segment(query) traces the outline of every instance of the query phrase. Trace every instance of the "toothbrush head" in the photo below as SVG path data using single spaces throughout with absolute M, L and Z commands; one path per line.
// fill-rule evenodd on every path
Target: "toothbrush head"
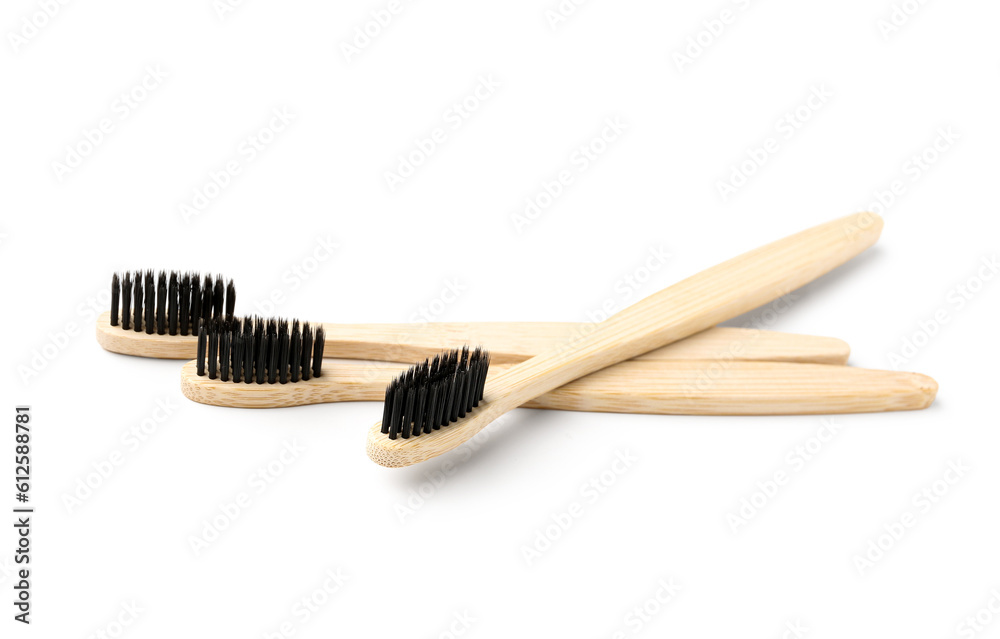
M 176 359 L 190 359 L 195 343 L 199 323 L 220 319 L 232 319 L 235 307 L 236 291 L 232 280 L 227 281 L 221 276 L 202 275 L 192 272 L 142 270 L 114 274 L 111 283 L 111 309 L 98 317 L 96 329 L 98 342 L 108 351 L 140 356 Z
M 479 346 L 471 351 L 467 345 L 459 350 L 448 351 L 409 369 L 395 378 L 386 389 L 381 432 L 393 441 L 398 437 L 405 439 L 430 433 L 462 418 L 482 401 L 490 359 L 490 354 Z

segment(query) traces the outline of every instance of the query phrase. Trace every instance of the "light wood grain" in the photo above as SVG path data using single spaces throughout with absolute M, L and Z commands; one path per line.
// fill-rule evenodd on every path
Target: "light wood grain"
M 523 405 L 532 408 L 598 412 L 688 415 L 770 415 L 855 413 L 922 409 L 932 404 L 938 387 L 932 378 L 914 373 L 872 370 L 835 365 L 733 361 L 725 365 L 709 361 L 683 360 L 673 362 L 632 360 L 607 367 L 552 390 Z M 335 402 L 382 401 L 387 384 L 407 366 L 380 362 L 335 362 L 326 367 L 322 377 L 286 384 L 265 384 L 224 382 L 197 375 L 195 361 L 183 365 L 180 389 L 187 398 L 204 404 L 244 408 L 271 408 Z M 490 376 L 502 374 L 510 365 L 491 366 Z
M 330 358 L 374 360 L 413 363 L 433 356 L 443 351 L 468 345 L 489 344 L 494 363 L 516 363 L 591 331 L 597 326 L 593 324 L 525 322 L 484 322 L 476 323 L 379 324 L 323 324 L 326 335 L 325 355 Z M 763 330 L 728 327 L 713 327 L 681 341 L 639 356 L 646 360 L 710 359 L 748 361 L 775 361 L 844 364 L 849 357 L 849 345 L 837 338 L 794 334 Z M 150 335 L 110 325 L 110 312 L 105 312 L 97 320 L 96 333 L 99 344 L 108 351 L 129 355 L 168 359 L 191 359 L 196 357 L 197 340 L 195 336 Z
M 390 439 L 376 422 L 368 431 L 366 447 L 370 459 L 386 467 L 406 466 L 428 460 L 461 445 L 502 414 L 572 380 L 684 338 L 753 309 L 802 286 L 864 251 L 877 240 L 883 224 L 880 217 L 866 212 L 841 218 L 796 234 L 754 250 L 695 275 L 646 298 L 603 321 L 595 331 L 510 368 L 487 382 L 483 403 L 469 415 L 454 424 L 417 437 Z

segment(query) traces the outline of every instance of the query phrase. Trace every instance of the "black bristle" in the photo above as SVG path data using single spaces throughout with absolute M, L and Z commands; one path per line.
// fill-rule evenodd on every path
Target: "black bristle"
M 288 383 L 289 345 L 289 337 L 286 330 L 279 333 L 278 364 L 278 373 L 279 381 L 282 385 Z
M 120 287 L 119 276 L 116 272 L 112 277 L 111 294 L 111 300 L 110 323 L 111 326 L 119 326 L 119 305 Z
M 482 376 L 482 364 L 479 356 L 475 356 L 475 363 L 472 370 L 470 389 L 470 396 L 469 401 L 470 409 L 478 406 L 481 399 L 479 395 L 480 389 L 480 385 L 479 383 Z
M 218 360 L 219 334 L 217 327 L 209 327 L 208 334 L 208 377 L 215 380 L 217 376 Z
M 222 318 L 224 303 L 224 285 L 221 276 L 220 276 L 215 280 L 213 292 L 213 318 Z
M 171 272 L 168 287 L 168 311 L 167 315 L 168 321 L 168 331 L 170 335 L 178 335 L 178 305 L 179 301 L 178 280 L 178 276 L 176 272 Z
M 489 354 L 480 347 L 472 351 L 467 347 L 460 350 L 453 350 L 411 367 L 392 381 L 386 389 L 381 430 L 391 439 L 399 437 L 406 438 L 429 433 L 466 416 L 482 400 L 489 362 Z
M 308 381 L 311 377 L 312 336 L 312 332 L 309 323 L 304 322 L 302 332 L 302 357 L 301 361 L 302 373 L 302 381 Z
M 201 316 L 207 323 L 212 318 L 213 300 L 213 286 L 211 277 L 205 276 L 202 285 Z
M 122 305 L 122 316 L 121 314 L 122 328 L 125 330 L 129 330 L 131 326 L 131 315 L 132 281 L 130 272 L 126 271 L 124 274 L 122 289 L 122 295 L 121 299 Z
M 157 292 L 155 322 L 156 322 L 156 333 L 163 336 L 166 332 L 166 326 L 167 320 L 166 316 L 167 310 L 167 284 L 166 277 L 164 272 L 160 272 L 157 281 L 156 288 Z
M 243 382 L 249 384 L 253 381 L 254 369 L 253 371 L 254 350 L 254 346 L 252 324 L 251 318 L 245 318 L 244 323 L 242 338 L 243 336 Z
M 430 432 L 425 430 L 426 417 L 425 414 L 426 401 L 428 393 L 428 387 L 424 384 L 417 389 L 417 396 L 416 409 L 414 413 L 413 432 L 415 437 L 423 432 Z
M 470 378 L 468 370 L 460 370 L 456 376 L 456 420 L 465 417 L 467 410 L 467 404 Z
M 383 406 L 383 416 L 381 424 L 381 432 L 384 434 L 388 434 L 391 415 L 391 411 L 393 398 L 396 384 L 396 380 L 394 380 L 387 386 Z
M 488 368 L 490 363 L 490 358 L 489 353 L 481 349 L 480 350 L 481 356 L 479 360 L 479 376 L 477 381 L 478 387 L 478 391 L 476 395 L 476 407 L 483 400 Z
M 192 331 L 196 330 L 202 316 L 201 309 L 201 279 L 199 274 L 195 273 L 191 275 L 191 291 L 190 314 L 190 324 Z
M 197 376 L 205 376 L 205 364 L 207 349 L 207 337 L 206 328 L 203 323 L 198 326 L 197 358 L 196 356 Z
M 226 311 L 226 318 L 231 320 L 234 314 L 236 298 L 236 291 L 232 280 L 230 280 L 226 289 L 226 299 L 225 303 Z
M 414 418 L 414 414 L 416 389 L 411 385 L 406 391 L 406 397 L 404 405 L 402 419 L 399 425 L 400 432 L 400 436 L 405 439 L 409 438 L 411 433 L 411 425 Z
M 231 331 L 230 327 L 224 327 L 219 338 L 219 349 L 220 377 L 221 381 L 225 382 L 229 381 L 231 358 L 230 347 L 231 349 Z
M 435 418 L 437 411 L 438 402 L 437 400 L 439 384 L 434 383 L 428 386 L 428 401 L 426 417 L 422 428 L 423 433 L 430 433 L 435 426 Z
M 232 374 L 234 383 L 238 383 L 242 381 L 243 352 L 244 340 L 243 334 L 238 329 L 234 331 L 232 338 Z
M 254 363 L 254 370 L 262 376 L 264 368 L 263 360 L 260 356 L 261 348 L 261 343 L 265 335 L 264 324 L 262 318 L 255 318 L 253 322 L 253 330 L 251 338 Z
M 399 422 L 401 418 L 401 414 L 404 391 L 398 383 L 393 396 L 392 408 L 388 431 L 388 435 L 389 439 L 396 439 L 399 428 Z
M 313 377 L 321 377 L 321 372 L 325 342 L 325 332 L 322 325 L 316 332 L 314 349 L 312 367 L 313 365 Z
M 267 358 L 269 353 L 268 336 L 263 330 L 259 330 L 260 335 L 255 335 L 255 340 L 258 344 L 255 366 L 256 374 L 256 380 L 257 384 L 264 384 L 266 380 L 267 370 Z M 262 323 L 257 325 L 262 327 Z
M 441 426 L 443 426 L 457 420 L 457 410 L 455 398 L 456 390 L 456 376 L 457 372 L 450 374 L 446 379 L 444 399 L 445 409 L 443 413 Z
M 142 329 L 143 318 L 142 313 L 142 302 L 143 298 L 142 283 L 142 277 L 141 273 L 137 271 L 134 275 L 133 304 L 133 321 L 132 323 L 134 332 L 140 332 Z
M 184 273 L 181 278 L 179 285 L 179 331 L 181 335 L 188 335 L 190 328 L 190 295 L 191 283 L 190 274 Z
M 295 320 L 292 325 L 292 331 L 290 339 L 289 376 L 291 382 L 298 382 L 300 378 L 302 349 L 301 334 L 301 330 L 298 320 Z
M 437 407 L 433 417 L 432 428 L 438 431 L 443 425 L 448 423 L 448 420 L 445 416 L 447 392 L 447 384 L 446 380 L 442 379 L 436 383 Z
M 279 354 L 279 339 L 278 334 L 270 332 L 271 325 L 269 324 L 267 365 L 267 384 L 274 384 L 277 379 L 277 373 Z
M 155 330 L 155 281 L 152 270 L 146 272 L 144 279 L 144 316 L 145 332 L 148 334 L 153 334 Z

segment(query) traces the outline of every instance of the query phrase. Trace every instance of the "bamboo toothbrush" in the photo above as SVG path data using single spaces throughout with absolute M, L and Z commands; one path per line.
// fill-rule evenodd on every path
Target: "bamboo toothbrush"
M 517 363 L 544 351 L 556 344 L 565 343 L 592 330 L 594 324 L 562 322 L 467 322 L 341 324 L 316 322 L 314 326 L 323 327 L 327 346 L 325 357 L 402 362 L 417 361 L 466 344 L 491 343 L 495 363 Z M 845 341 L 831 337 L 806 335 L 759 329 L 715 326 L 670 345 L 669 353 L 661 348 L 638 356 L 650 360 L 707 359 L 723 353 L 737 360 L 844 364 L 850 352 Z M 110 312 L 104 312 L 97 320 L 97 340 L 104 349 L 121 354 L 151 358 L 192 360 L 197 354 L 197 334 L 175 335 L 125 331 L 109 323 Z
M 738 361 L 721 353 L 714 360 L 700 361 L 687 358 L 672 360 L 633 360 L 616 364 L 574 381 L 525 405 L 529 407 L 606 412 L 670 414 L 783 414 L 868 412 L 922 408 L 933 401 L 937 385 L 929 378 L 918 374 L 867 370 L 835 365 Z M 182 367 L 181 392 L 192 401 L 218 406 L 252 408 L 269 408 L 333 402 L 379 400 L 394 377 L 408 369 L 405 365 L 386 362 L 339 362 L 321 371 L 313 353 L 303 353 L 303 328 L 296 323 L 236 319 L 211 322 L 200 327 L 198 338 L 198 358 Z M 468 351 L 454 351 L 445 357 L 450 371 L 470 358 Z M 489 372 L 495 376 L 512 365 L 493 365 Z M 665 356 L 683 341 L 660 349 Z
M 141 271 L 112 276 L 112 308 L 98 317 L 96 327 L 97 340 L 103 348 L 112 352 L 143 357 L 190 360 L 197 356 L 197 331 L 200 321 L 210 322 L 214 319 L 233 319 L 236 293 L 232 280 L 190 273 Z M 446 323 L 419 324 L 313 324 L 323 328 L 326 357 L 403 362 L 418 361 L 443 351 L 471 343 L 491 344 L 494 363 L 514 363 L 523 361 L 552 347 L 584 336 L 597 325 L 582 323 L 505 322 Z M 723 356 L 738 360 L 798 362 L 841 364 L 846 362 L 849 352 L 847 345 L 840 339 L 730 327 L 712 327 L 682 341 L 640 356 L 652 360 L 707 359 Z
M 402 467 L 428 460 L 462 444 L 499 416 L 573 380 L 686 337 L 759 306 L 805 284 L 849 260 L 872 245 L 881 233 L 882 221 L 876 214 L 861 213 L 834 220 L 750 251 L 649 296 L 599 324 L 595 331 L 571 344 L 549 350 L 485 380 L 490 356 L 477 348 L 454 372 L 437 367 L 417 367 L 392 383 L 387 390 L 383 418 L 368 431 L 366 451 L 372 460 L 386 467 Z M 444 402 L 448 411 L 436 408 Z
M 694 415 L 769 415 L 853 413 L 923 409 L 933 402 L 938 385 L 931 378 L 915 373 L 873 370 L 838 365 L 739 361 L 726 362 L 689 360 L 653 361 L 636 359 L 614 365 L 575 380 L 525 403 L 523 407 L 598 412 Z M 282 385 L 236 382 L 231 371 L 226 380 L 208 377 L 206 363 L 195 360 L 183 365 L 180 389 L 187 398 L 203 404 L 242 408 L 272 408 L 324 403 L 381 400 L 393 378 L 409 369 L 403 364 L 350 362 L 328 367 L 321 376 Z M 513 365 L 492 365 L 488 372 L 498 376 Z

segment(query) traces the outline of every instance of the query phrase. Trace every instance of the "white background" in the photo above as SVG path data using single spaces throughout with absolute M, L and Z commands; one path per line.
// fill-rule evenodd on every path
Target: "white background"
M 4 636 L 84 637 L 103 629 L 130 637 L 271 636 L 287 621 L 296 636 L 512 636 L 779 636 L 796 626 L 802 636 L 998 636 L 1000 619 L 977 633 L 962 620 L 994 602 L 1000 582 L 996 392 L 998 281 L 978 277 L 998 249 L 995 195 L 999 61 L 996 2 L 798 2 L 586 3 L 554 27 L 547 16 L 557 2 L 405 2 L 378 35 L 353 55 L 343 48 L 388 3 L 246 2 L 221 16 L 212 1 L 67 3 L 46 21 L 32 0 L 9 0 L 3 10 L 0 258 L 5 346 L 3 411 L 28 402 L 34 414 L 33 625 L 24 629 L 4 603 Z M 242 313 L 279 292 L 277 314 L 336 322 L 408 322 L 430 307 L 439 321 L 520 320 L 584 321 L 608 299 L 621 306 L 747 249 L 835 217 L 874 207 L 885 214 L 885 230 L 876 249 L 800 292 L 785 313 L 752 312 L 734 323 L 844 338 L 852 346 L 852 365 L 889 369 L 907 339 L 922 344 L 895 366 L 928 374 L 940 382 L 939 400 L 926 412 L 838 416 L 839 432 L 736 533 L 727 519 L 824 423 L 818 416 L 767 418 L 637 416 L 518 411 L 440 487 L 427 488 L 440 460 L 398 471 L 377 467 L 364 455 L 364 433 L 382 409 L 373 403 L 262 411 L 226 410 L 189 403 L 178 392 L 178 364 L 104 353 L 92 338 L 94 313 L 115 269 L 168 268 L 220 272 L 236 280 Z M 242 491 L 253 501 L 209 548 L 196 555 L 189 542 Z M 530 566 L 523 550 L 574 501 L 585 512 Z M 438 127 L 445 135 L 429 158 L 393 190 L 385 178 Z M 519 230 L 514 219 L 564 169 L 574 180 L 544 211 Z M 247 484 L 252 473 L 277 458 L 286 440 L 304 449 L 261 494 Z M 735 192 L 723 197 L 718 186 L 771 137 L 778 148 Z M 571 156 L 601 133 L 608 117 L 627 127 L 584 172 Z M 580 492 L 625 450 L 638 460 L 593 503 Z M 856 559 L 908 511 L 917 521 L 867 570 Z M 348 579 L 305 624 L 293 608 L 339 570 Z M 293 120 L 251 159 L 239 147 L 269 124 L 274 108 L 293 114 Z M 924 512 L 912 498 L 941 479 L 952 461 L 970 469 Z M 241 171 L 195 216 L 182 213 L 231 160 Z M 125 460 L 79 505 L 66 499 L 116 451 Z M 620 284 L 660 248 L 671 254 L 628 299 Z M 173 407 L 154 433 L 133 449 L 122 437 L 156 412 L 158 400 Z M 2 523 L 1 601 L 11 601 L 13 528 Z M 456 128 L 453 105 L 474 94 L 483 77 L 499 84 Z M 2 503 L 12 505 L 11 425 L 3 428 Z M 287 275 L 328 240 L 338 246 L 304 280 Z M 143 81 L 149 68 L 165 74 L 133 109 L 118 101 Z M 654 603 L 662 579 L 680 589 L 664 606 Z M 95 148 L 83 143 L 104 118 L 112 125 Z M 410 515 L 400 515 L 415 489 L 429 495 Z M 798 109 L 804 120 L 792 130 L 778 121 Z M 658 610 L 641 623 L 628 616 L 638 606 Z M 926 322 L 941 310 L 950 320 L 935 332 Z M 462 291 L 450 304 L 440 302 L 449 283 Z M 958 285 L 978 291 L 958 308 Z

